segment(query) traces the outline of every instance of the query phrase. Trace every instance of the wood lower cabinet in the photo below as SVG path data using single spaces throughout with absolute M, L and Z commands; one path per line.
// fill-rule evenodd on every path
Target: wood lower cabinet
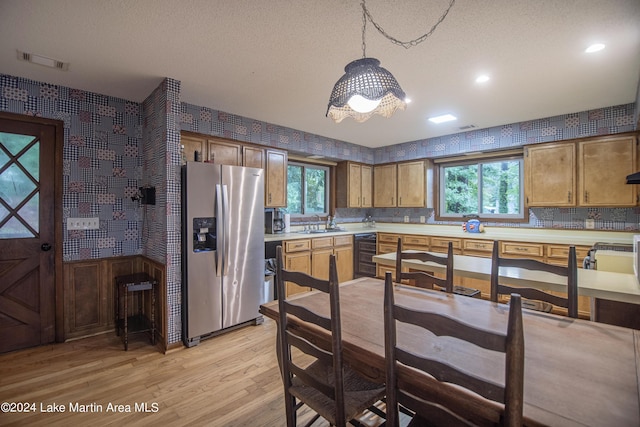
M 284 258 L 285 270 L 302 272 L 308 274 L 312 274 L 311 257 L 311 239 L 303 239 L 299 240 L 284 241 Z M 299 293 L 311 291 L 309 287 L 303 287 L 290 282 L 286 282 L 285 287 L 286 297 Z
M 146 272 L 158 281 L 156 301 L 157 305 L 155 309 L 158 340 L 166 349 L 166 340 L 167 320 L 166 311 L 167 299 L 165 281 L 165 266 L 141 256 L 133 256 L 71 262 L 63 263 L 64 335 L 65 340 L 85 337 L 115 330 L 114 318 L 115 308 L 115 277 L 131 274 L 137 272 Z M 133 307 L 137 308 L 138 295 L 132 295 L 129 305 L 133 315 Z M 151 313 L 151 307 L 144 306 L 145 313 Z
M 286 269 L 292 271 L 299 271 L 327 281 L 329 277 L 330 256 L 335 255 L 339 283 L 353 279 L 353 235 L 322 237 L 310 239 L 301 239 L 284 241 L 284 260 Z M 287 297 L 298 293 L 310 291 L 309 287 L 301 287 L 292 283 L 286 283 L 286 293 Z

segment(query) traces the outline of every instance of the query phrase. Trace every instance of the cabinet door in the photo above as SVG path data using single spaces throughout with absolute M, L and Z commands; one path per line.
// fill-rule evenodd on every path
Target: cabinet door
M 423 161 L 416 161 L 418 162 L 400 163 L 397 167 L 397 180 L 398 196 L 397 207 L 425 207 L 425 165 Z
M 329 263 L 330 257 L 333 253 L 333 248 L 324 248 L 324 249 L 313 250 L 311 257 L 311 275 L 317 278 L 325 280 L 329 280 Z
M 303 272 L 307 274 L 311 274 L 311 257 L 310 252 L 298 252 L 300 253 L 286 254 L 284 255 L 285 268 L 290 271 L 296 271 Z M 310 287 L 302 287 L 287 281 L 286 286 L 286 296 L 288 297 L 294 294 L 310 291 Z
M 372 197 L 372 167 L 367 165 L 361 165 L 361 202 L 360 206 L 364 208 L 365 207 L 372 207 L 373 200 Z
M 241 145 L 215 139 L 208 139 L 207 143 L 208 145 L 208 161 L 212 163 L 237 166 L 241 165 Z
M 267 149 L 266 156 L 265 207 L 286 207 L 287 203 L 287 153 L 283 151 Z
M 344 246 L 340 247 L 334 247 L 334 253 L 336 257 L 336 262 L 338 277 L 340 283 L 354 279 L 353 278 L 353 246 Z
M 207 160 L 202 157 L 206 152 L 205 150 L 206 144 L 206 139 L 188 135 L 181 135 L 181 143 L 186 161 L 195 161 L 195 153 L 198 152 L 198 161 L 202 161 Z
M 635 136 L 605 138 L 579 142 L 578 148 L 579 194 L 579 206 L 597 206 L 610 207 L 635 206 L 637 202 L 637 185 L 626 185 L 626 176 L 637 171 L 636 144 Z
M 397 169 L 396 164 L 387 164 L 389 165 L 374 166 L 374 207 L 395 207 L 397 202 L 396 200 L 397 192 L 396 177 Z
M 348 189 L 348 207 L 361 207 L 361 188 L 362 184 L 361 173 L 361 165 L 352 163 L 350 163 L 348 170 L 348 177 L 347 181 Z M 338 183 L 339 185 L 342 183 Z
M 264 168 L 264 151 L 263 149 L 250 146 L 243 146 L 242 151 L 243 158 L 242 165 L 246 167 L 259 168 Z
M 542 206 L 546 207 L 559 206 L 576 206 L 576 184 L 575 145 L 571 143 L 562 143 L 560 144 L 542 144 L 525 148 L 524 172 L 525 176 L 525 197 L 527 206 Z

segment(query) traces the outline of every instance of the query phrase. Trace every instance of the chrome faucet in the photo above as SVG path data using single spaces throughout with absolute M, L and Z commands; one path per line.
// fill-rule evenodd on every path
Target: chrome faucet
M 321 219 L 319 215 L 317 214 L 316 214 L 313 216 L 317 218 L 317 220 L 315 225 L 315 229 L 318 230 L 321 222 Z

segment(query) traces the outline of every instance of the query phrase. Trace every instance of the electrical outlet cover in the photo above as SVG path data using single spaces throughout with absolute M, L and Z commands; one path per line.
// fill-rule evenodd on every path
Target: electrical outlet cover
M 589 219 L 585 219 L 585 228 L 588 229 L 594 229 L 595 227 L 595 220 L 590 218 Z
M 407 223 L 409 222 L 409 217 L 410 216 L 406 215 L 404 217 L 404 222 Z

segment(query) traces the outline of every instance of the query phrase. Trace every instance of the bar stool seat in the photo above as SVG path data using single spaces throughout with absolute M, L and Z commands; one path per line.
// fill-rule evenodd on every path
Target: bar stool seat
M 128 344 L 129 334 L 141 332 L 149 332 L 152 346 L 156 343 L 155 307 L 156 303 L 156 289 L 157 281 L 152 277 L 146 273 L 135 273 L 132 274 L 115 277 L 115 286 L 116 290 L 115 305 L 115 323 L 116 333 L 119 337 L 122 329 L 122 338 L 124 346 L 124 350 L 128 351 Z M 129 317 L 128 304 L 130 293 L 142 292 L 138 299 L 137 313 Z M 144 297 L 149 293 L 151 300 L 150 307 L 150 317 L 144 311 Z

